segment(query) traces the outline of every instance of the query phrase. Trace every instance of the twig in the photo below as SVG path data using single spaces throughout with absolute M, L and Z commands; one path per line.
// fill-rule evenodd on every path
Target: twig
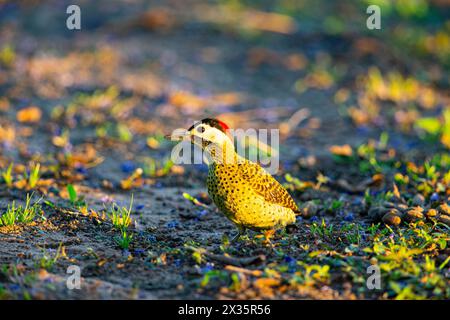
M 251 270 L 243 268 L 230 265 L 228 265 L 224 268 L 229 271 L 236 272 L 240 273 L 257 277 L 259 277 L 264 273 L 260 270 Z
M 192 251 L 197 252 L 211 259 L 233 266 L 242 267 L 260 262 L 265 261 L 266 257 L 263 255 L 242 258 L 215 254 L 211 253 L 203 248 L 197 248 L 190 246 L 186 246 L 186 248 Z

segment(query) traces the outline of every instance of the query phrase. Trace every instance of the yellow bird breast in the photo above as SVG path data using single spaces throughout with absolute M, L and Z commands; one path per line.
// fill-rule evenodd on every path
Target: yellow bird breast
M 267 201 L 263 194 L 255 189 L 255 183 L 266 183 L 267 175 L 253 174 L 249 179 L 245 173 L 249 165 L 255 166 L 257 165 L 247 162 L 240 164 L 232 164 L 222 165 L 214 164 L 210 166 L 208 175 L 207 184 L 208 192 L 213 201 L 222 213 L 235 224 L 254 230 L 277 229 L 295 223 L 295 214 L 293 209 L 282 205 L 284 198 L 279 201 Z M 283 195 L 286 194 L 290 201 L 293 201 L 281 185 L 269 176 L 275 183 L 269 184 L 276 188 L 283 188 Z M 271 189 L 264 191 L 270 193 Z

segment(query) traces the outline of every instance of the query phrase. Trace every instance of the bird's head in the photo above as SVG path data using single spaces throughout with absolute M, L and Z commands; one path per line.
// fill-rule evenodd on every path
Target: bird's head
M 235 163 L 241 159 L 239 155 L 235 151 L 234 144 L 229 131 L 229 127 L 223 122 L 219 120 L 211 118 L 207 118 L 195 123 L 188 129 L 175 130 L 173 134 L 166 137 L 173 141 L 189 141 L 193 144 L 199 147 L 204 151 L 205 161 L 209 164 L 213 163 L 230 164 Z
M 229 135 L 229 127 L 223 122 L 219 120 L 211 118 L 207 118 L 200 121 L 196 122 L 188 129 L 183 132 L 177 132 L 171 135 L 169 139 L 177 141 L 188 140 L 204 149 L 212 145 L 220 148 L 232 142 Z

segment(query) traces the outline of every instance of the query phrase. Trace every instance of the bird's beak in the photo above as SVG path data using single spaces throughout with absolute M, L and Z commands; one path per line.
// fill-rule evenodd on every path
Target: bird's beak
M 179 141 L 190 140 L 191 135 L 189 131 L 182 129 L 177 129 L 169 135 L 165 135 L 165 139 L 172 141 Z

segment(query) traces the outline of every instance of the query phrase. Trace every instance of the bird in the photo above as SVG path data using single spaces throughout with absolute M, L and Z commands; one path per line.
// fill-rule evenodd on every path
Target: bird
M 235 150 L 229 127 L 226 123 L 214 118 L 206 118 L 196 122 L 188 129 L 173 135 L 166 136 L 171 140 L 180 141 L 189 141 L 202 149 L 207 159 L 208 171 L 206 184 L 209 196 L 217 207 L 237 228 L 237 234 L 230 240 L 235 243 L 248 229 L 263 232 L 268 243 L 277 230 L 290 226 L 294 226 L 296 221 L 296 215 L 300 213 L 296 203 L 288 192 L 276 179 L 257 163 L 248 160 L 238 154 Z

